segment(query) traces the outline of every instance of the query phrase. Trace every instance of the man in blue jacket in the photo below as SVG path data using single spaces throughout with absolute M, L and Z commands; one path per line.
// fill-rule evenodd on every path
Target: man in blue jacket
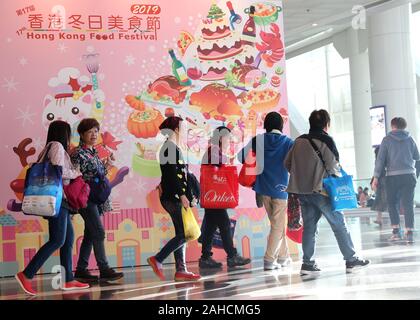
M 271 112 L 266 115 L 264 122 L 264 127 L 266 134 L 258 135 L 251 140 L 238 155 L 239 162 L 244 163 L 251 149 L 256 153 L 257 161 L 257 176 L 253 189 L 262 199 L 263 204 L 267 212 L 271 227 L 267 242 L 267 248 L 264 259 L 264 270 L 270 270 L 277 269 L 283 266 L 289 265 L 291 261 L 289 254 L 286 237 L 287 215 L 287 201 L 288 195 L 286 190 L 288 183 L 289 175 L 283 163 L 286 156 L 294 142 L 288 137 L 282 134 L 283 126 L 283 120 L 280 114 L 276 112 Z
M 400 117 L 392 118 L 391 125 L 392 131 L 383 139 L 375 165 L 374 178 L 372 182 L 372 188 L 376 190 L 380 174 L 385 168 L 386 172 L 386 189 L 389 212 L 393 231 L 390 241 L 398 241 L 402 240 L 402 234 L 400 226 L 399 203 L 400 196 L 405 218 L 406 240 L 408 244 L 414 243 L 413 231 L 414 229 L 414 212 L 413 205 L 416 182 L 416 162 L 420 160 L 419 152 L 415 141 L 406 130 L 407 124 L 406 120 Z

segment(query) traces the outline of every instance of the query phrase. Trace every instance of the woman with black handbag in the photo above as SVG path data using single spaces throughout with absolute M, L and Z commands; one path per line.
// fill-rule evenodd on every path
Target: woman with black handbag
M 113 155 L 107 159 L 105 163 L 101 161 L 94 147 L 97 142 L 100 126 L 97 120 L 93 118 L 82 119 L 77 129 L 80 136 L 80 143 L 71 156 L 72 163 L 79 167 L 85 181 L 89 182 L 90 190 L 89 199 L 87 207 L 79 211 L 85 223 L 84 235 L 80 250 L 75 276 L 78 280 L 86 282 L 93 282 L 98 281 L 98 277 L 90 273 L 87 268 L 90 255 L 93 248 L 98 267 L 100 271 L 99 279 L 105 281 L 112 281 L 117 280 L 123 277 L 123 273 L 117 272 L 109 266 L 105 250 L 105 232 L 103 224 L 100 217 L 103 213 L 112 211 L 111 202 L 109 198 L 111 190 L 107 176 L 107 165 L 114 160 Z

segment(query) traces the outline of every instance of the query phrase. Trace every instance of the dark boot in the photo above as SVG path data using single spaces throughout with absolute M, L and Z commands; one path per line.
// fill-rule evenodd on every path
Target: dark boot
M 123 277 L 125 275 L 121 272 L 117 272 L 113 269 L 112 268 L 108 268 L 100 271 L 100 280 L 105 281 L 114 281 L 119 279 Z
M 251 259 L 247 258 L 245 258 L 239 255 L 236 255 L 232 257 L 227 259 L 227 263 L 230 268 L 238 266 L 243 266 L 249 264 L 251 261 Z
M 214 260 L 212 257 L 207 257 L 209 258 L 200 258 L 199 263 L 199 267 L 205 269 L 222 268 L 223 264 Z
M 77 280 L 84 283 L 91 283 L 96 282 L 99 280 L 98 276 L 94 275 L 93 275 L 87 270 L 81 270 L 77 269 L 74 276 L 76 280 Z

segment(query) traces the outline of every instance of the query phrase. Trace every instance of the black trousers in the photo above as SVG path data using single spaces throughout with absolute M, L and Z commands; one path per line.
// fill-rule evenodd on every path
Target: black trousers
M 79 212 L 83 219 L 85 224 L 84 235 L 80 249 L 79 257 L 77 265 L 77 270 L 87 270 L 90 256 L 93 248 L 94 253 L 97 263 L 98 268 L 101 270 L 105 270 L 109 268 L 105 247 L 105 231 L 97 205 L 90 201 L 89 200 L 87 207 L 79 210 Z
M 180 201 L 176 202 L 167 200 L 160 200 L 163 207 L 169 214 L 171 218 L 174 225 L 175 231 L 175 236 L 157 253 L 155 257 L 157 261 L 161 263 L 172 253 L 174 254 L 177 272 L 182 272 L 186 271 L 186 242 L 183 224 L 182 213 L 182 205 Z
M 233 240 L 230 233 L 230 220 L 226 209 L 205 209 L 205 212 L 203 222 L 204 227 L 202 231 L 202 258 L 207 258 L 212 256 L 212 245 L 214 234 L 219 227 L 224 249 L 229 259 L 230 258 L 236 255 L 237 251 L 233 244 Z
M 416 182 L 416 176 L 408 174 L 407 175 L 387 176 L 386 179 L 386 189 L 389 213 L 392 226 L 400 226 L 400 205 L 401 203 L 404 210 L 405 221 L 405 225 L 406 229 L 410 230 L 414 230 L 414 197 Z

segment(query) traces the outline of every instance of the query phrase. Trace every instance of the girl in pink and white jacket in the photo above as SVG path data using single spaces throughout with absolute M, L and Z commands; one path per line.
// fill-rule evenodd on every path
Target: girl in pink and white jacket
M 63 290 L 77 290 L 90 288 L 88 284 L 84 284 L 74 280 L 72 269 L 72 251 L 74 239 L 74 233 L 68 205 L 64 195 L 58 216 L 54 217 L 48 218 L 49 232 L 49 239 L 38 251 L 23 271 L 16 274 L 15 278 L 25 292 L 31 295 L 36 295 L 37 293 L 32 287 L 31 280 L 51 255 L 58 249 L 60 249 L 60 264 L 64 272 L 64 282 L 61 288 Z M 46 146 L 40 155 L 39 159 L 47 157 L 51 163 L 62 167 L 62 174 L 63 184 L 66 184 L 81 175 L 80 171 L 74 168 L 71 162 L 67 151 L 69 146 L 71 132 L 71 128 L 69 124 L 63 121 L 54 121 L 49 126 Z

